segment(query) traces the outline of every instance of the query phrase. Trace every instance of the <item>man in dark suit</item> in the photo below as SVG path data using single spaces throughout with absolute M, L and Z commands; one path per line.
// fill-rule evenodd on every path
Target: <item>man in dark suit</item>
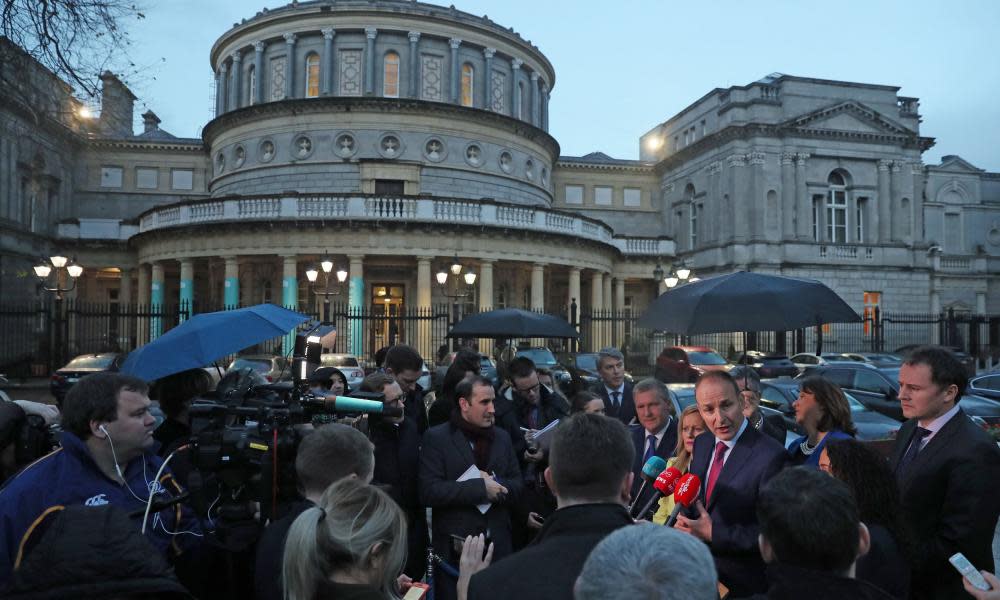
M 995 490 L 1000 477 L 1000 452 L 995 441 L 972 422 L 958 404 L 966 386 L 966 376 L 962 365 L 948 349 L 926 346 L 914 350 L 904 361 L 899 373 L 899 399 L 906 422 L 897 435 L 890 463 L 899 482 L 904 515 L 919 543 L 912 570 L 911 593 L 913 598 L 956 598 L 965 596 L 960 575 L 946 562 L 953 553 L 962 552 L 977 569 L 991 570 L 993 566 L 992 541 L 1000 509 L 1000 497 Z
M 434 552 L 457 569 L 460 549 L 456 553 L 452 536 L 464 537 L 486 533 L 494 545 L 493 559 L 498 560 L 512 552 L 510 509 L 522 487 L 521 472 L 508 435 L 505 431 L 494 426 L 494 391 L 491 381 L 479 376 L 461 381 L 455 388 L 458 410 L 453 412 L 451 421 L 431 428 L 424 434 L 420 460 L 419 494 L 422 505 L 432 508 L 432 537 Z M 455 583 L 439 570 L 435 580 L 435 599 L 448 600 L 456 597 Z M 471 467 L 474 477 L 463 477 Z
M 425 390 L 417 383 L 423 372 L 424 361 L 418 352 L 410 346 L 398 344 L 392 346 L 386 351 L 384 361 L 384 372 L 393 376 L 406 395 L 404 410 L 406 416 L 414 420 L 421 435 L 428 429 L 428 418 L 424 400 Z
M 744 415 L 755 429 L 773 438 L 783 446 L 785 445 L 787 428 L 781 415 L 773 413 L 767 416 L 763 415 L 760 407 L 761 393 L 760 376 L 749 366 L 737 366 L 729 372 L 739 387 L 742 400 L 744 401 Z
M 702 487 L 696 507 L 686 515 L 680 515 L 676 526 L 708 543 L 716 563 L 720 582 L 729 588 L 735 598 L 765 591 L 764 565 L 758 547 L 759 528 L 756 515 L 756 505 L 762 486 L 784 466 L 786 454 L 782 446 L 750 426 L 743 413 L 743 404 L 736 383 L 728 373 L 721 371 L 709 371 L 700 376 L 695 388 L 696 402 L 708 430 L 696 439 L 689 471 L 701 479 Z
M 677 442 L 677 422 L 673 414 L 673 406 L 669 399 L 668 392 L 664 384 L 653 378 L 647 378 L 635 385 L 633 395 L 639 426 L 631 429 L 635 458 L 632 465 L 633 481 L 631 492 L 634 510 L 639 510 L 655 492 L 651 485 L 642 486 L 642 468 L 652 455 L 666 459 L 672 456 Z M 637 515 L 637 518 L 647 518 L 648 515 Z M 640 488 L 644 488 L 642 494 L 637 496 Z
M 605 405 L 605 414 L 618 419 L 627 425 L 631 424 L 636 417 L 633 395 L 632 384 L 625 380 L 624 357 L 621 352 L 612 347 L 600 349 L 598 354 L 597 367 L 601 379 L 592 390 L 601 397 Z
M 555 431 L 550 450 L 550 465 L 545 471 L 546 481 L 557 497 L 558 509 L 549 517 L 533 543 L 523 550 L 472 576 L 468 598 L 474 600 L 525 598 L 545 598 L 549 600 L 572 600 L 574 582 L 591 550 L 612 531 L 633 524 L 624 507 L 631 487 L 632 445 L 625 427 L 615 420 L 601 415 L 584 413 L 565 419 Z

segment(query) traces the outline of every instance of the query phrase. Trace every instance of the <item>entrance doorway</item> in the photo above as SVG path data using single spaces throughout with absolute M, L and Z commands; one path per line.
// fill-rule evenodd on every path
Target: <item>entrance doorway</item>
M 403 284 L 395 283 L 375 283 L 372 287 L 371 309 L 373 318 L 371 332 L 373 350 L 388 346 L 407 343 L 405 332 L 402 320 L 405 307 L 405 288 Z

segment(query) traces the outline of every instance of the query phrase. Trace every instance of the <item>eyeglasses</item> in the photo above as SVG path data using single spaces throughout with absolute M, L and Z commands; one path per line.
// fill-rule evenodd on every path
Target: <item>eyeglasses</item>
M 400 406 L 405 402 L 405 394 L 402 394 L 391 400 L 387 399 L 385 401 L 386 405 L 395 407 Z
M 526 395 L 538 393 L 540 389 L 540 383 L 537 383 L 529 388 L 523 389 L 515 387 L 515 391 L 520 394 Z

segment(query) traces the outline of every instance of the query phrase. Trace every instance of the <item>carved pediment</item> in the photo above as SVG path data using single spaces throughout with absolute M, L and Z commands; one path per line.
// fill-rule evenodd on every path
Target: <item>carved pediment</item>
M 831 131 L 898 136 L 916 136 L 916 132 L 888 118 L 876 111 L 858 102 L 852 101 L 848 101 L 835 104 L 789 120 L 781 125 L 786 128 L 796 130 L 823 131 Z
M 946 171 L 956 173 L 960 173 L 979 174 L 984 172 L 984 170 L 976 167 L 959 156 L 955 155 L 947 155 L 942 157 L 940 165 L 933 168 L 938 171 Z

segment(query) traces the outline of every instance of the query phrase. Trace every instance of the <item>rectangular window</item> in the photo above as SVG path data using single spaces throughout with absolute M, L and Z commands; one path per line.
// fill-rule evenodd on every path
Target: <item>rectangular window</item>
M 706 120 L 701 120 L 701 137 L 704 138 L 706 134 Z
M 846 191 L 842 189 L 831 189 L 827 195 L 826 214 L 826 223 L 827 241 L 834 243 L 846 243 L 847 231 L 846 219 L 847 211 Z
M 602 186 L 595 186 L 594 191 L 594 201 L 595 205 L 605 205 L 610 206 L 613 202 L 613 188 Z
M 872 326 L 875 316 L 875 310 L 880 304 L 881 296 L 881 292 L 871 292 L 867 291 L 863 293 L 863 327 L 864 335 L 870 335 L 873 330 Z
M 405 184 L 403 180 L 385 180 L 377 179 L 375 182 L 375 194 L 383 196 L 399 196 L 404 194 Z
M 945 213 L 944 234 L 944 251 L 948 253 L 957 254 L 963 254 L 961 224 L 961 219 L 959 214 L 949 213 Z
M 583 186 L 577 185 L 565 185 L 565 204 L 576 204 L 578 205 L 583 204 L 583 194 L 584 190 Z
M 812 205 L 812 232 L 813 240 L 817 242 L 819 241 L 819 203 L 814 195 Z
M 171 172 L 171 189 L 178 190 L 193 190 L 193 170 L 189 169 L 173 169 Z
M 865 215 L 867 208 L 867 198 L 862 197 L 857 199 L 856 210 L 856 239 L 857 243 L 864 243 L 865 239 L 864 235 L 865 221 Z
M 136 187 L 139 189 L 156 189 L 158 186 L 158 171 L 156 168 L 140 167 L 136 167 Z
M 101 169 L 100 187 L 107 188 L 121 188 L 122 186 L 123 168 L 115 166 L 103 166 Z
M 624 188 L 624 207 L 641 207 L 641 190 L 633 188 Z
M 690 248 L 694 248 L 697 244 L 698 230 L 698 221 L 699 205 L 692 203 L 690 207 L 690 226 L 689 230 Z

